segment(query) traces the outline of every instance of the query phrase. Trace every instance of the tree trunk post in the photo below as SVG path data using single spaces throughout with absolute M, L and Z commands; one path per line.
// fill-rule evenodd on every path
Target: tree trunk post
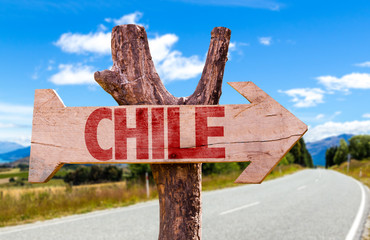
M 206 61 L 201 78 L 193 94 L 186 98 L 182 97 L 176 98 L 166 90 L 155 69 L 150 52 L 145 28 L 141 26 L 130 24 L 113 27 L 111 40 L 113 65 L 111 70 L 105 70 L 94 74 L 95 79 L 101 87 L 111 95 L 119 105 L 212 105 L 218 104 L 221 93 L 223 75 L 226 62 L 231 33 L 229 29 L 222 27 L 215 27 L 211 33 L 211 40 Z M 201 239 L 201 163 L 190 164 L 152 164 L 151 169 L 158 189 L 160 210 L 160 228 L 158 240 L 194 239 Z

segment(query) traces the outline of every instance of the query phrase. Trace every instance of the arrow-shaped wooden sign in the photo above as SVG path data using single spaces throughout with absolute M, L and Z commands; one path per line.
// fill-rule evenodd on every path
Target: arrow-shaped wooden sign
M 177 163 L 222 162 L 251 162 L 235 182 L 240 183 L 261 183 L 268 174 L 307 130 L 307 126 L 263 91 L 251 82 L 231 82 L 231 86 L 251 102 L 250 104 L 234 105 L 161 105 L 157 106 L 145 105 L 109 107 L 65 107 L 61 100 L 54 90 L 49 89 L 41 90 L 36 89 L 32 133 L 29 181 L 36 183 L 48 181 L 65 163 L 85 164 L 104 163 Z

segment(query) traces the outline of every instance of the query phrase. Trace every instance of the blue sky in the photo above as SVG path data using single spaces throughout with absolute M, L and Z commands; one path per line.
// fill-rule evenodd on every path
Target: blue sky
M 93 72 L 111 68 L 112 63 L 110 49 L 110 32 L 115 25 L 133 23 L 146 26 L 151 51 L 157 70 L 167 89 L 176 96 L 188 96 L 193 92 L 200 77 L 209 43 L 211 30 L 217 26 L 227 27 L 232 30 L 229 60 L 226 64 L 221 104 L 235 104 L 246 103 L 245 99 L 229 86 L 225 82 L 240 81 L 252 81 L 307 124 L 309 129 L 305 136 L 306 141 L 313 141 L 343 133 L 370 134 L 370 1 L 315 1 L 234 0 L 226 1 L 216 0 L 110 1 L 6 1 L 0 1 L 0 24 L 1 28 L 0 47 L 0 141 L 15 141 L 26 145 L 30 144 L 34 90 L 44 88 L 56 89 L 66 106 L 116 106 L 115 101 L 94 82 Z

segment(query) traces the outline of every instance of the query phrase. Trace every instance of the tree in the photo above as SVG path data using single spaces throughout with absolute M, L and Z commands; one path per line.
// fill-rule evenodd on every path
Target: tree
M 286 165 L 293 164 L 294 162 L 294 157 L 289 151 L 279 163 L 279 165 Z
M 288 163 L 289 164 L 293 164 L 295 159 L 294 160 L 294 155 L 293 157 L 292 153 L 288 152 L 286 156 L 285 157 Z
M 19 170 L 21 171 L 28 171 L 29 170 L 29 166 L 30 165 L 21 163 L 16 166 L 21 169 Z
M 251 163 L 249 162 L 237 162 L 237 164 L 238 164 L 240 169 L 243 170 L 248 167 L 248 165 Z
M 102 180 L 103 178 L 103 169 L 100 167 L 96 165 L 92 165 L 89 172 L 88 181 L 91 182 L 98 182 Z
M 67 173 L 64 178 L 64 181 L 72 185 L 77 185 L 89 183 L 95 183 L 106 182 L 119 181 L 123 178 L 122 177 L 123 170 L 118 168 L 115 166 L 109 166 L 103 167 L 105 168 L 98 166 L 94 165 L 90 167 L 79 167 L 74 171 Z
M 335 153 L 333 160 L 335 164 L 339 165 L 347 160 L 348 152 L 348 146 L 345 140 L 343 139 L 341 139 L 340 142 L 340 144 L 336 152 Z
M 112 181 L 110 182 L 120 181 L 122 178 L 122 173 L 123 173 L 122 169 L 119 169 L 115 166 L 108 166 L 104 168 L 103 173 L 103 181 Z
M 370 135 L 358 135 L 349 139 L 349 151 L 352 157 L 358 160 L 361 160 L 370 157 Z
M 302 141 L 298 141 L 293 147 L 290 151 L 291 155 L 292 154 L 294 158 L 294 163 L 298 164 L 303 166 L 303 162 L 301 147 L 302 149 L 301 142 Z
M 293 147 L 290 151 L 294 158 L 294 163 L 298 164 L 305 167 L 313 167 L 313 163 L 312 158 L 306 147 L 305 143 L 303 138 L 301 138 Z
M 137 179 L 138 178 L 142 180 L 144 180 L 145 176 L 146 171 L 147 172 L 151 175 L 151 169 L 149 164 L 129 164 L 128 167 L 130 174 L 129 178 L 133 179 Z
M 338 148 L 337 146 L 333 146 L 333 147 L 328 148 L 325 155 L 326 162 L 326 166 L 324 167 L 328 168 L 336 164 L 334 162 L 334 157 L 336 152 Z
M 88 182 L 89 170 L 87 167 L 80 167 L 75 170 L 76 171 L 70 172 L 65 176 L 64 181 L 72 185 L 78 185 Z
M 232 162 L 228 163 L 206 163 L 202 164 L 202 172 L 204 175 L 217 174 L 228 173 L 240 170 L 242 166 L 235 162 Z M 244 171 L 244 168 L 243 169 Z

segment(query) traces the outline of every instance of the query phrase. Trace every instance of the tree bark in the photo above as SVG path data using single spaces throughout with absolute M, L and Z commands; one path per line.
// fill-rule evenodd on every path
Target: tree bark
M 211 40 L 202 76 L 193 94 L 186 98 L 182 97 L 176 98 L 166 90 L 155 69 L 150 52 L 145 28 L 141 26 L 130 24 L 113 27 L 112 33 L 112 52 L 113 66 L 111 70 L 106 70 L 94 73 L 95 81 L 115 99 L 119 105 L 213 105 L 218 104 L 221 93 L 223 75 L 226 62 L 231 31 L 223 27 L 215 27 L 211 33 Z M 152 164 L 151 168 L 157 185 L 160 207 L 160 224 L 159 239 L 173 240 L 180 239 L 201 239 L 201 163 L 194 164 Z

